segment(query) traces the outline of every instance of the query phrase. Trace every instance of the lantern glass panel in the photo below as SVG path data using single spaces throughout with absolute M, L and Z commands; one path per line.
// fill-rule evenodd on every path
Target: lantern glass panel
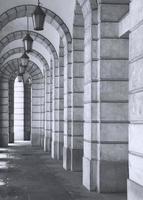
M 21 57 L 21 65 L 23 66 L 27 66 L 28 65 L 29 57 L 26 53 L 25 51 L 24 53 Z
M 20 64 L 19 69 L 20 74 L 24 74 L 26 69 L 26 67 L 21 65 Z
M 21 73 L 19 73 L 18 76 L 18 82 L 23 82 L 23 77 Z
M 24 66 L 28 65 L 28 59 L 24 58 L 21 58 L 21 65 Z
M 43 30 L 44 26 L 45 19 L 46 15 L 40 6 L 38 5 L 35 10 L 32 17 L 33 20 L 34 30 L 41 31 L 39 30 Z
M 33 44 L 33 40 L 29 33 L 27 33 L 27 34 L 23 40 L 24 46 L 25 51 L 27 52 L 31 52 L 32 50 Z

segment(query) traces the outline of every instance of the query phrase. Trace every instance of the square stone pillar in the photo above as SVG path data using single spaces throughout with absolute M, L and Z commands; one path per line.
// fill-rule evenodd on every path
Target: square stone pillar
M 98 105 L 97 97 L 98 93 L 97 86 L 98 78 L 97 57 L 97 42 L 96 44 L 97 36 L 97 12 L 96 8 L 92 14 L 91 10 L 87 10 L 89 9 L 88 1 L 84 4 L 85 8 L 86 15 L 85 22 L 85 28 L 84 49 L 84 144 L 83 149 L 84 147 L 83 164 L 83 185 L 89 190 L 96 190 L 97 188 L 97 138 L 98 122 L 99 118 Z M 94 19 L 93 21 L 91 20 Z
M 59 160 L 60 159 L 62 158 L 63 152 L 63 117 L 64 113 L 63 110 L 64 104 L 63 106 L 64 93 L 63 84 L 64 86 L 63 73 L 64 68 L 63 65 L 63 61 L 61 64 L 61 57 L 56 61 L 55 66 L 54 72 L 53 77 L 54 75 L 53 90 L 54 94 L 53 95 L 53 111 L 54 109 L 53 118 L 53 126 L 52 143 L 52 157 Z M 63 55 L 62 56 L 63 58 Z
M 41 107 L 41 100 L 42 102 L 41 97 L 42 96 L 41 87 L 42 83 L 40 79 L 39 79 L 32 81 L 32 120 L 31 118 L 32 122 L 32 125 L 31 140 L 33 146 L 40 146 L 41 144 L 41 110 L 42 112 Z
M 52 101 L 53 91 L 52 87 L 53 81 L 53 71 L 52 62 L 51 60 L 50 68 L 48 73 L 47 84 L 47 105 L 46 103 L 47 111 L 46 117 L 47 121 L 46 126 L 47 127 L 46 140 L 46 144 L 47 148 L 46 146 L 48 152 L 51 153 L 51 149 L 52 149 L 51 145 L 52 141 L 52 107 L 53 109 L 52 104 L 53 104 Z
M 43 76 L 43 83 L 41 83 L 41 99 L 40 103 L 41 101 L 40 110 L 41 110 L 40 113 L 40 144 L 43 149 L 44 149 L 44 139 L 45 133 L 44 128 L 45 114 L 44 115 L 45 109 L 45 93 L 44 95 L 45 89 L 45 84 L 44 83 L 45 81 Z
M 71 68 L 72 63 L 71 56 L 71 43 L 69 43 L 67 47 L 64 47 L 64 139 L 63 156 L 63 165 L 64 169 L 69 170 L 71 169 L 71 124 L 72 126 L 71 119 L 72 119 L 71 114 L 71 90 L 72 92 L 71 85 L 71 72 L 72 66 Z
M 56 144 L 57 137 L 57 133 L 55 131 L 55 126 L 56 114 L 55 110 L 56 92 L 56 87 L 55 82 L 56 84 L 55 77 L 57 76 L 58 70 L 58 65 L 55 64 L 55 60 L 51 62 L 52 66 L 52 92 L 53 90 L 52 95 L 52 137 L 51 150 L 51 154 L 52 158 L 56 158 L 57 156 L 56 150 L 57 146 L 56 148 L 57 142 Z
M 72 69 L 72 91 L 71 95 L 72 101 L 72 105 L 71 109 L 72 115 L 72 120 L 71 139 L 71 170 L 74 171 L 82 171 L 82 165 L 83 151 L 83 147 L 84 121 L 83 123 L 84 115 L 84 100 L 83 102 L 84 96 L 84 21 L 82 11 L 80 6 L 76 1 L 76 7 L 74 13 L 73 36 L 73 41 L 72 48 L 73 52 L 72 56 L 73 60 Z
M 119 38 L 118 33 L 118 22 L 123 15 L 128 11 L 128 6 L 126 3 L 122 3 L 118 4 L 114 3 L 110 4 L 110 1 L 105 4 L 101 0 L 98 6 L 98 39 L 97 43 L 98 49 L 98 69 L 99 81 L 97 85 L 98 92 L 97 100 L 99 103 L 98 109 L 99 113 L 99 121 L 97 137 L 97 172 L 98 170 L 97 179 L 97 192 L 126 192 L 126 182 L 128 175 L 128 48 L 129 44 L 128 42 L 128 38 Z
M 0 147 L 7 147 L 9 142 L 9 97 L 8 99 L 9 94 L 8 89 L 8 80 L 1 77 L 0 84 L 0 118 L 1 116 L 0 125 Z
M 129 117 L 130 121 L 129 132 L 129 169 L 128 192 L 128 200 L 142 200 L 143 198 L 143 78 L 143 41 L 143 14 L 142 16 L 143 10 L 143 2 L 141 1 L 132 0 L 130 3 L 130 19 L 131 23 L 129 39 L 130 39 L 130 44 L 129 51 L 130 55 L 129 62 L 130 63 L 129 68 Z
M 14 81 L 9 81 L 9 143 L 14 143 Z M 5 103 L 5 99 L 3 99 L 3 103 Z
M 57 92 L 57 96 L 55 104 L 57 119 L 56 117 L 56 122 L 55 126 L 57 134 L 57 159 L 61 159 L 63 158 L 63 154 L 64 136 L 64 48 L 63 43 L 61 38 L 60 42 L 59 51 L 59 63 L 58 74 L 56 78 Z
M 45 127 L 45 131 L 44 146 L 44 151 L 50 152 L 51 151 L 50 142 L 51 139 L 50 134 L 51 133 L 50 126 L 51 125 L 50 116 L 51 110 L 50 112 L 51 105 L 50 107 L 51 103 L 50 98 L 51 98 L 51 94 L 50 90 L 51 84 L 51 79 L 49 65 L 47 70 L 46 74 L 47 72 L 47 77 L 45 81 L 46 81 L 46 88 L 45 86 L 46 97 L 45 102 L 46 100 L 45 111 L 45 121 L 46 119 Z

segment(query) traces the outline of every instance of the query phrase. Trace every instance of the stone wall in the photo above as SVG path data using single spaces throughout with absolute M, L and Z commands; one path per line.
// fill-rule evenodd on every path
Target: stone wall
M 130 4 L 130 22 L 131 20 L 130 29 L 130 45 L 129 49 L 130 53 L 130 56 L 129 61 L 130 59 L 129 74 L 130 79 L 129 86 L 129 117 L 130 121 L 129 132 L 129 170 L 128 191 L 128 200 L 139 200 L 143 199 L 143 144 L 143 133 L 142 135 L 143 126 L 143 83 L 142 79 L 143 75 L 143 67 L 142 69 L 143 61 L 143 25 L 143 2 L 140 0 L 132 0 Z
M 143 113 L 142 103 L 143 91 L 142 75 L 143 75 L 142 65 L 143 51 L 143 4 L 142 0 L 131 0 L 129 9 L 129 0 L 77 0 L 75 8 L 73 26 L 72 41 L 68 28 L 56 14 L 48 13 L 48 17 L 47 21 L 55 28 L 59 35 L 59 53 L 55 56 L 56 52 L 51 50 L 50 55 L 51 62 L 46 72 L 43 77 L 41 72 L 31 68 L 32 77 L 32 144 L 40 146 L 50 153 L 53 159 L 63 159 L 63 166 L 65 170 L 82 171 L 83 184 L 88 190 L 92 190 L 100 192 L 126 192 L 127 178 L 128 180 L 128 200 L 138 200 L 143 199 L 143 179 L 142 175 L 143 167 L 142 135 Z M 9 86 L 7 79 L 0 79 L 0 100 L 1 116 L 0 128 L 1 132 L 0 139 L 2 145 L 7 145 L 8 139 L 8 129 L 12 137 L 13 131 L 11 118 L 13 117 L 12 94 L 8 99 L 8 86 L 12 92 L 12 86 Z M 25 100 L 26 108 L 29 108 L 30 87 L 28 89 L 28 95 Z M 27 112 L 27 116 L 26 129 L 30 130 L 30 125 L 27 120 L 30 120 L 30 113 Z M 51 44 L 47 45 L 45 38 L 39 41 L 47 47 L 53 48 Z M 9 119 L 7 114 L 8 106 L 10 111 Z M 37 40 L 42 36 L 37 35 Z M 128 124 L 129 126 L 129 139 L 128 136 Z M 128 167 L 129 169 L 129 180 L 128 177 Z

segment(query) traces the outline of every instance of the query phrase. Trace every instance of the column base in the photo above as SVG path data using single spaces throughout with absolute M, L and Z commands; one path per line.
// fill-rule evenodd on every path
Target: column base
M 44 135 L 41 135 L 40 141 L 41 139 L 40 143 L 42 148 L 44 149 Z
M 51 152 L 52 155 L 53 160 L 54 159 L 61 160 L 63 157 L 63 142 L 54 141 L 53 143 L 52 141 L 52 154 Z
M 32 131 L 32 135 L 31 140 L 32 146 L 40 146 L 41 143 L 40 138 L 40 132 L 39 134 L 37 130 L 37 134 L 35 130 L 34 134 Z
M 143 186 L 140 185 L 130 180 L 128 180 L 128 198 L 126 199 L 131 200 L 143 200 Z
M 84 157 L 83 158 L 83 185 L 90 191 L 96 191 L 97 189 L 97 161 L 95 160 L 89 160 L 88 158 Z
M 59 147 L 58 156 L 58 160 L 62 160 L 63 158 L 63 142 L 60 142 L 58 143 Z
M 66 147 L 63 147 L 63 168 L 66 170 L 71 170 L 71 149 Z
M 9 143 L 14 143 L 14 132 L 10 132 L 9 135 Z
M 8 147 L 9 139 L 8 134 L 1 134 L 0 137 L 0 147 Z
M 100 173 L 98 179 L 99 180 L 97 190 L 102 193 L 113 193 L 111 192 L 123 193 L 127 191 L 127 187 L 128 169 L 128 163 L 126 162 L 121 162 L 103 161 L 98 161 L 98 165 L 100 169 L 99 168 Z
M 82 163 L 83 153 L 83 149 L 71 149 L 71 170 L 76 172 L 80 171 L 78 172 L 82 171 Z
M 24 140 L 27 140 L 25 141 L 30 140 L 30 135 L 31 135 L 30 131 L 24 131 Z
M 51 146 L 52 142 L 52 139 L 50 137 L 46 137 L 44 140 L 44 151 L 50 153 L 51 153 L 51 149 L 52 145 Z

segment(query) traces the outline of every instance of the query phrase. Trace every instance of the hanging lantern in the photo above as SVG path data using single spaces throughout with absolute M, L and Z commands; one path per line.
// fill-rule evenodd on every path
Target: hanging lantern
M 40 4 L 39 0 L 38 1 L 38 5 L 35 10 L 32 16 L 33 22 L 34 30 L 40 31 L 43 30 L 45 20 L 46 14 L 45 13 L 40 6 Z
M 24 66 L 20 65 L 19 68 L 20 75 L 21 73 L 23 75 L 25 73 L 26 69 L 27 66 Z
M 30 77 L 27 79 L 27 82 L 30 86 L 32 83 L 32 81 Z
M 27 53 L 31 52 L 32 50 L 33 43 L 33 39 L 30 35 L 29 28 L 29 20 L 27 16 L 27 33 L 23 40 L 24 48 Z
M 26 53 L 25 51 L 23 55 L 22 55 L 20 59 L 21 61 L 21 66 L 25 67 L 26 66 L 27 66 L 29 61 L 29 57 Z
M 18 75 L 18 82 L 23 82 L 23 74 L 19 72 Z
M 31 38 L 30 33 L 27 33 L 23 40 L 24 48 L 27 53 L 31 52 L 32 51 L 33 41 L 32 36 Z

